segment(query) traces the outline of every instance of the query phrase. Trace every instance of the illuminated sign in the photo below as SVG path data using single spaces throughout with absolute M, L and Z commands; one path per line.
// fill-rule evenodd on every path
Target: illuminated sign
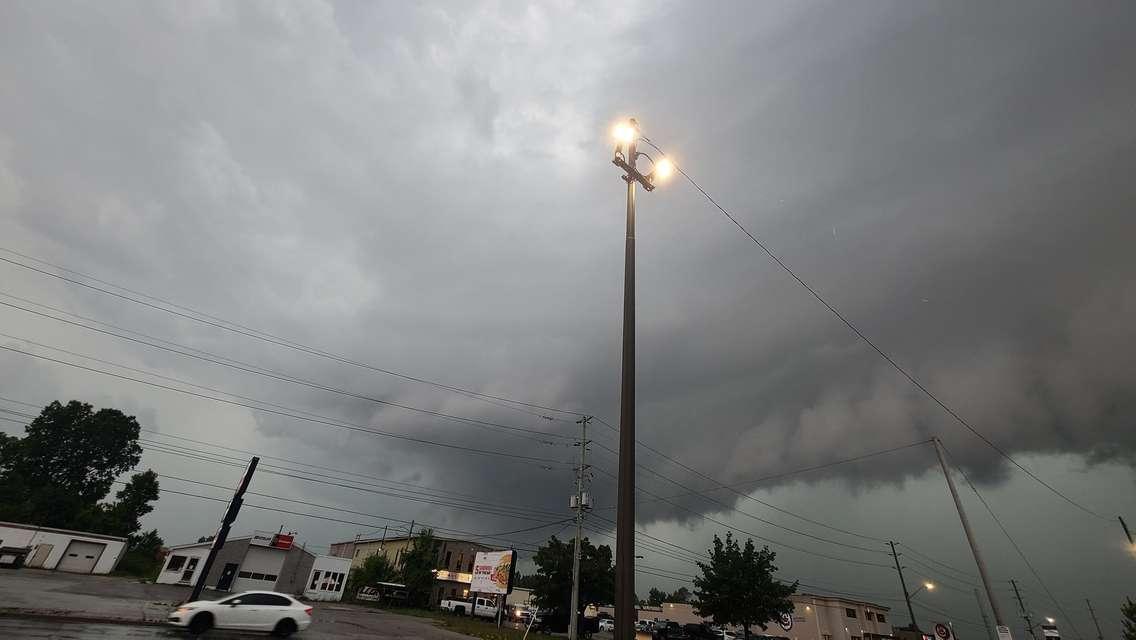
M 509 594 L 512 590 L 513 571 L 516 558 L 516 552 L 512 550 L 507 551 L 479 552 L 475 555 L 474 567 L 470 590 L 477 593 L 492 594 Z
M 444 570 L 438 570 L 436 573 L 436 579 L 446 581 L 459 582 L 468 584 L 472 582 L 473 574 Z

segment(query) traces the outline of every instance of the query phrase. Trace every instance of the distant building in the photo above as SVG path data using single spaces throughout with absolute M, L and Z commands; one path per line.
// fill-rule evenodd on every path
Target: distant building
M 78 573 L 107 574 L 114 570 L 125 549 L 126 538 L 99 534 L 16 523 L 0 522 L 0 547 L 4 548 L 4 557 L 0 559 L 0 564 L 22 565 L 27 567 Z
M 784 620 L 771 622 L 766 630 L 750 628 L 751 634 L 791 640 L 893 640 L 889 608 L 860 600 L 810 594 L 796 594 L 789 598 L 794 604 L 794 612 Z M 664 603 L 659 606 L 642 606 L 637 609 L 637 620 L 655 620 L 668 621 L 684 624 L 711 622 L 695 613 L 693 605 L 688 603 Z M 614 608 L 610 606 L 593 607 L 597 614 L 604 613 L 614 617 Z
M 295 546 L 293 536 L 258 531 L 249 536 L 229 538 L 218 552 L 205 583 L 206 587 L 221 591 L 238 592 L 252 590 L 263 590 L 302 595 L 309 584 L 316 556 L 302 548 Z M 163 584 L 194 585 L 211 547 L 211 541 L 172 546 L 156 581 Z M 344 570 L 336 591 L 342 592 L 342 584 L 347 579 Z
M 498 549 L 470 541 L 434 536 L 439 543 L 435 564 L 437 570 L 432 602 L 437 604 L 446 598 L 467 598 L 469 586 L 472 581 L 473 562 L 476 552 L 492 551 Z M 404 554 L 411 548 L 414 538 L 402 536 L 362 539 L 331 544 L 330 555 L 351 559 L 351 568 L 358 568 L 370 556 L 383 555 L 396 567 L 400 566 Z

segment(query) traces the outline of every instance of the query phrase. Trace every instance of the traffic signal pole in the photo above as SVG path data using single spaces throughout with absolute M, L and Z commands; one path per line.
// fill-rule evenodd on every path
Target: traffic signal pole
M 207 577 L 218 553 L 224 545 L 232 524 L 235 520 L 243 503 L 243 497 L 249 485 L 259 461 L 259 457 L 253 456 L 250 461 L 223 516 L 219 527 L 211 545 L 210 550 L 200 571 L 188 601 L 195 601 L 199 599 L 204 588 Z

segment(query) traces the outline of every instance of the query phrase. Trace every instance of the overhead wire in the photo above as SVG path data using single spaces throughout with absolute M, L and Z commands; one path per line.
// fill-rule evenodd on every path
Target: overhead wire
M 570 439 L 574 436 L 549 432 L 451 414 L 379 398 L 331 386 L 290 374 L 152 336 L 99 320 L 76 314 L 48 305 L 0 291 L 0 295 L 18 300 L 115 329 L 121 333 L 62 318 L 8 302 L 0 301 L 0 305 L 124 340 L 252 374 L 328 392 L 385 406 L 389 406 L 473 425 L 533 434 L 546 438 Z M 131 337 L 127 332 L 141 337 Z
M 144 293 L 137 291 L 1 246 L 0 251 L 14 255 L 124 291 L 132 293 L 135 297 L 114 291 L 1 256 L 0 261 L 141 305 L 252 338 L 312 355 L 414 382 L 423 384 L 480 399 L 509 403 L 508 407 L 519 410 L 523 407 L 579 417 L 585 414 L 472 390 L 404 373 L 358 361 L 252 328 Z M 558 419 L 552 416 L 533 414 L 546 419 Z M 145 300 L 153 300 L 167 306 L 155 304 Z
M 564 465 L 562 461 L 554 459 L 523 455 L 502 451 L 481 449 L 388 432 L 327 417 L 310 417 L 318 414 L 309 414 L 300 410 L 280 410 L 269 408 L 273 404 L 258 400 L 252 400 L 270 406 L 259 406 L 209 395 L 136 378 L 55 358 L 5 345 L 0 345 L 1 349 L 50 362 L 183 394 L 281 416 L 337 428 L 365 433 L 375 436 L 395 439 L 482 455 L 504 458 L 514 462 L 531 464 L 538 463 Z M 217 392 L 238 398 L 238 395 L 222 391 Z M 192 386 L 203 386 L 182 381 L 182 383 Z
M 1111 520 L 1074 500 L 1044 480 L 1020 463 L 1005 450 L 980 431 L 934 393 L 864 333 L 846 316 L 801 277 L 766 244 L 742 225 L 739 220 L 714 199 L 703 187 L 678 165 L 674 163 L 674 168 L 732 223 L 760 248 L 773 262 L 790 276 L 886 362 L 928 398 L 936 404 L 957 422 L 1021 471 L 1067 503 L 1088 514 L 1103 520 Z M 652 141 L 643 136 L 642 140 L 666 157 L 666 153 Z

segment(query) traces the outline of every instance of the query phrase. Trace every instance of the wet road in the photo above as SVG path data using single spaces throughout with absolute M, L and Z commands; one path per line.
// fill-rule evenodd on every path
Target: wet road
M 160 627 L 152 627 L 58 622 L 47 620 L 36 620 L 9 618 L 0 618 L 0 638 L 47 640 L 79 640 L 96 639 L 115 640 L 122 639 L 185 638 L 189 637 L 172 630 Z M 216 635 L 219 640 L 222 636 Z

